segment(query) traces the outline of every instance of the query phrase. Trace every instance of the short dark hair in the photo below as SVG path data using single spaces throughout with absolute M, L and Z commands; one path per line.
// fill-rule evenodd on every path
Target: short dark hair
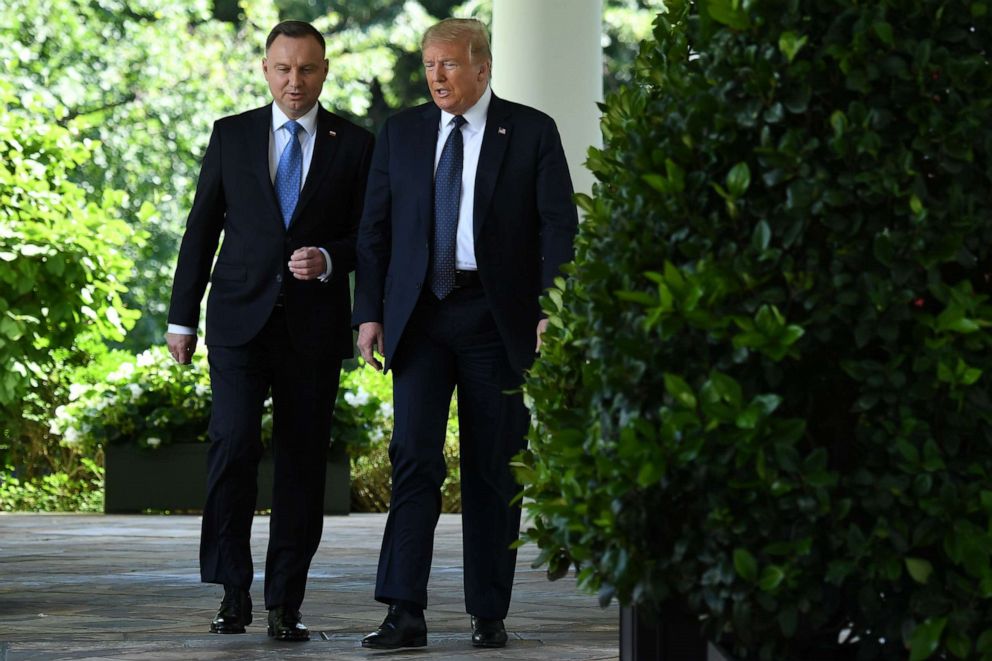
M 266 40 L 265 48 L 266 52 L 274 41 L 280 34 L 292 38 L 297 38 L 312 37 L 317 41 L 321 48 L 322 52 L 326 52 L 326 47 L 325 40 L 322 34 L 309 23 L 301 21 L 291 20 L 287 20 L 279 23 L 271 30 Z

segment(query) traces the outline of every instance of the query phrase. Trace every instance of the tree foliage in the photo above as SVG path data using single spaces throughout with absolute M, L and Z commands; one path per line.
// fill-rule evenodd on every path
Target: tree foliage
M 163 318 L 169 297 L 173 264 L 200 161 L 214 119 L 265 102 L 267 92 L 258 67 L 265 33 L 275 18 L 261 2 L 245 2 L 246 20 L 240 28 L 211 19 L 206 0 L 109 0 L 100 4 L 76 0 L 11 0 L 0 7 L 0 60 L 4 79 L 35 96 L 37 111 L 92 145 L 93 156 L 74 170 L 70 179 L 95 195 L 108 188 L 126 192 L 118 200 L 121 216 L 132 226 L 147 232 L 147 241 L 126 245 L 125 252 L 137 266 L 124 299 L 144 316 L 127 340 L 128 347 L 139 348 L 161 341 Z
M 94 337 L 121 340 L 138 314 L 125 308 L 121 300 L 132 264 L 119 250 L 126 244 L 141 237 L 118 216 L 122 193 L 106 188 L 97 197 L 69 180 L 73 169 L 84 165 L 90 157 L 91 148 L 76 132 L 54 124 L 37 124 L 47 109 L 30 93 L 20 101 L 9 84 L 0 82 L 0 302 L 0 362 L 6 366 L 0 381 L 0 404 L 7 410 L 25 397 L 28 390 L 47 379 L 58 349 L 77 349 L 82 337 Z
M 992 181 L 992 71 L 989 62 L 992 16 L 985 2 L 711 0 L 671 4 L 642 49 L 635 85 L 609 97 L 603 122 L 605 147 L 588 158 L 599 181 L 585 208 L 572 275 L 546 298 L 552 327 L 525 389 L 538 421 L 519 469 L 535 520 L 526 537 L 538 543 L 553 577 L 576 565 L 581 585 L 626 604 L 671 605 L 701 616 L 706 635 L 729 643 L 740 658 L 992 658 L 992 402 L 988 394 L 992 350 L 992 224 L 987 197 Z

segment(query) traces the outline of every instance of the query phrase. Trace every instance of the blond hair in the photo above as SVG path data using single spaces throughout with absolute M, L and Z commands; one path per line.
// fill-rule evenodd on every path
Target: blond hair
M 470 62 L 474 62 L 478 59 L 488 61 L 492 60 L 488 31 L 483 23 L 476 19 L 447 18 L 432 26 L 424 33 L 421 43 L 422 51 L 430 42 L 442 42 L 447 43 L 467 41 L 469 45 Z

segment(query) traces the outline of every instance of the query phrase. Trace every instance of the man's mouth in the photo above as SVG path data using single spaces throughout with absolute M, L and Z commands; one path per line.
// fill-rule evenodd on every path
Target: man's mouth
M 435 91 L 435 95 L 443 98 L 449 95 L 449 90 L 445 88 L 436 88 Z

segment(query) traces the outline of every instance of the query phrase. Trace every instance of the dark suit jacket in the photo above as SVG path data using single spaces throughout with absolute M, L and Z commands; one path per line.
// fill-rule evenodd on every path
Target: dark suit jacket
M 273 311 L 279 291 L 283 291 L 290 335 L 297 349 L 315 357 L 347 358 L 353 356 L 350 310 L 349 274 L 355 267 L 355 242 L 374 139 L 371 133 L 319 107 L 312 162 L 289 228 L 285 228 L 271 181 L 268 154 L 271 125 L 271 105 L 216 121 L 203 162 L 194 200 L 179 253 L 168 322 L 197 327 L 202 296 L 209 278 L 212 284 L 208 300 L 206 340 L 208 345 L 237 346 L 247 343 L 259 332 Z M 297 280 L 288 271 L 289 256 L 299 247 L 324 247 L 332 258 L 332 276 L 327 282 Z M 211 267 L 222 230 L 225 237 L 211 274 Z
M 577 217 L 571 181 L 557 129 L 551 117 L 534 109 L 492 96 L 476 176 L 473 215 L 475 253 L 481 281 L 512 365 L 521 371 L 533 362 L 541 292 L 552 285 L 562 263 L 572 260 Z M 428 286 L 433 224 L 433 167 L 441 111 L 432 103 L 406 110 L 389 119 L 380 134 L 373 158 L 359 235 L 354 325 L 373 321 L 384 323 L 386 370 L 390 364 L 410 315 L 424 287 Z

